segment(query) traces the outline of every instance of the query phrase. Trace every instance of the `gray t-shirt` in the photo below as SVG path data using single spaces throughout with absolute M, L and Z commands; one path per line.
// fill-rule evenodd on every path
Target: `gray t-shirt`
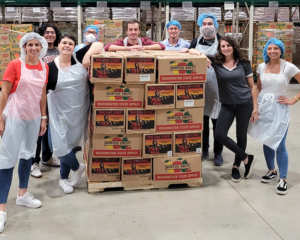
M 241 104 L 250 101 L 252 97 L 250 88 L 248 87 L 247 77 L 253 76 L 252 68 L 249 62 L 238 62 L 234 68 L 229 69 L 222 64 L 215 63 L 213 59 L 209 56 L 208 56 L 212 62 L 212 66 L 215 71 L 218 83 L 220 102 L 225 104 L 232 105 Z
M 53 61 L 56 57 L 60 55 L 60 53 L 58 49 L 54 48 L 52 49 L 48 49 L 46 54 L 43 58 L 43 60 L 45 63 L 49 63 Z

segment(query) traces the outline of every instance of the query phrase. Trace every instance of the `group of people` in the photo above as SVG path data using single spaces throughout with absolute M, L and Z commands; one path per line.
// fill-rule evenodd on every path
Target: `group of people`
M 205 91 L 204 126 L 203 133 L 202 160 L 207 159 L 209 155 L 209 123 L 211 118 L 213 126 L 214 150 L 214 164 L 220 167 L 223 163 L 222 153 L 224 145 L 235 154 L 231 177 L 233 182 L 241 182 L 239 167 L 243 161 L 245 167 L 244 178 L 250 178 L 255 161 L 254 156 L 246 153 L 247 141 L 247 133 L 262 143 L 268 169 L 267 174 L 260 179 L 264 183 L 268 183 L 277 178 L 274 160 L 276 155 L 279 171 L 279 180 L 277 186 L 277 194 L 287 194 L 287 182 L 288 156 L 285 145 L 290 116 L 289 106 L 299 101 L 300 92 L 292 99 L 286 98 L 286 90 L 292 76 L 300 82 L 300 70 L 283 59 L 285 50 L 282 42 L 276 39 L 268 40 L 263 52 L 265 63 L 259 65 L 257 72 L 258 76 L 257 85 L 254 84 L 252 69 L 250 63 L 242 54 L 236 41 L 230 37 L 221 37 L 217 32 L 218 24 L 214 15 L 205 12 L 199 16 L 197 23 L 200 28 L 200 36 L 189 43 L 179 37 L 181 26 L 178 21 L 171 21 L 166 25 L 169 38 L 159 43 L 153 42 L 147 38 L 139 38 L 140 28 L 138 20 L 128 21 L 126 32 L 129 37 L 105 46 L 97 41 L 99 36 L 98 27 L 88 26 L 84 33 L 83 44 L 77 45 L 74 36 L 61 33 L 55 26 L 47 24 L 40 27 L 38 33 L 28 33 L 20 39 L 21 57 L 10 62 L 3 77 L 2 91 L 0 99 L 0 134 L 2 138 L 0 148 L 0 232 L 2 232 L 7 219 L 6 204 L 16 163 L 20 159 L 18 170 L 19 178 L 19 190 L 15 204 L 35 208 L 41 207 L 42 203 L 27 191 L 30 174 L 34 177 L 41 177 L 40 162 L 45 165 L 60 167 L 59 185 L 65 193 L 72 193 L 75 186 L 85 169 L 85 165 L 78 162 L 76 155 L 77 148 L 84 145 L 87 138 L 87 128 L 90 100 L 90 91 L 87 70 L 90 64 L 90 56 L 104 51 L 178 50 L 195 55 L 207 55 L 207 79 Z M 234 120 L 236 120 L 236 142 L 227 135 Z M 39 159 L 42 147 L 42 160 Z

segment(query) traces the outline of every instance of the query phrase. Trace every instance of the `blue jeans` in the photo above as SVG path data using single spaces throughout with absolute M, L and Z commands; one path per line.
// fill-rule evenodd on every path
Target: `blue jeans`
M 11 185 L 13 174 L 14 166 L 13 168 L 7 169 L 0 169 L 0 181 L 1 185 L 0 190 L 0 204 L 5 204 L 7 201 L 8 196 Z M 19 188 L 24 189 L 28 188 L 28 183 L 31 170 L 31 167 L 33 158 L 32 158 L 28 160 L 22 159 L 20 159 L 18 170 L 19 178 Z
M 60 161 L 60 177 L 63 181 L 63 179 L 68 179 L 68 178 L 70 171 L 71 170 L 75 171 L 79 169 L 79 163 L 76 157 L 76 153 L 73 149 L 71 152 L 64 156 L 58 158 Z M 53 151 L 50 126 L 48 124 L 48 140 L 49 146 L 52 152 L 54 152 Z
M 283 138 L 276 151 L 276 157 L 280 175 L 280 179 L 286 179 L 287 175 L 288 167 L 288 154 L 285 145 L 287 134 L 288 128 Z M 269 170 L 274 170 L 275 168 L 274 160 L 275 158 L 275 151 L 267 146 L 263 144 L 263 148 L 265 157 L 267 164 Z

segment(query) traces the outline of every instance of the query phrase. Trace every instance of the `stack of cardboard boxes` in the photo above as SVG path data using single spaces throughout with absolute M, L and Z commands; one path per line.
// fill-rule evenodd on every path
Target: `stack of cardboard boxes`
M 294 33 L 293 28 L 293 23 L 291 22 L 269 22 L 267 23 L 259 23 L 257 24 L 258 28 L 258 30 L 255 37 L 255 42 L 254 57 L 253 62 L 256 68 L 259 64 L 264 62 L 263 57 L 263 50 L 268 40 L 272 38 L 276 38 L 280 40 L 284 43 L 285 49 L 284 60 L 290 62 L 292 62 L 293 47 L 293 37 Z
M 24 34 L 34 31 L 31 24 L 20 24 L 16 25 L 12 24 L 0 24 L 0 79 L 1 81 L 4 74 L 4 72 L 8 65 L 10 61 L 20 57 L 20 49 L 19 44 L 20 40 Z M 0 82 L 1 85 L 3 83 L 1 82 Z
M 87 175 L 88 181 L 122 181 L 122 187 L 129 187 L 150 186 L 159 187 L 175 183 L 191 183 L 191 181 L 196 185 L 202 185 L 201 170 L 201 150 L 204 98 L 204 84 L 206 80 L 206 57 L 192 55 L 169 51 L 125 52 L 106 53 L 92 57 L 92 66 L 90 72 L 90 79 L 93 84 L 93 100 L 89 127 L 90 136 L 84 152 L 85 159 L 87 166 Z

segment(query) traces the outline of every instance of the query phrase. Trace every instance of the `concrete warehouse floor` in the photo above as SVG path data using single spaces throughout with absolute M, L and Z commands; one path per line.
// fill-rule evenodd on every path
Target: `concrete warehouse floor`
M 214 167 L 212 160 L 213 155 L 210 151 L 211 160 L 203 162 L 203 173 L 204 183 L 202 188 L 182 188 L 162 190 L 140 191 L 108 191 L 96 194 L 88 194 L 84 175 L 73 194 L 65 195 L 58 185 L 59 173 L 59 168 L 43 168 L 43 178 L 39 179 L 30 178 L 29 190 L 34 196 L 42 201 L 43 205 L 40 209 L 29 209 L 15 204 L 18 187 L 17 167 L 15 171 L 7 206 L 8 218 L 4 232 L 0 235 L 0 239 L 18 240 L 23 238 L 48 240 L 52 239 L 129 240 L 190 240 L 207 239 L 211 240 L 228 239 L 273 239 L 299 239 L 300 206 L 299 202 L 300 182 L 300 136 L 300 103 L 291 107 L 291 118 L 287 141 L 287 146 L 290 161 L 288 179 L 288 194 L 284 196 L 276 195 L 276 181 L 269 184 L 261 184 L 260 179 L 267 171 L 266 165 L 261 144 L 249 136 L 247 152 L 254 154 L 257 160 L 252 178 L 248 180 L 242 179 L 241 183 L 233 183 L 230 179 L 231 168 L 234 156 L 228 149 L 224 149 L 223 155 L 225 162 L 222 167 Z M 300 89 L 300 85 L 289 85 L 288 97 L 292 98 Z M 235 125 L 230 129 L 230 136 L 235 138 Z M 78 157 L 82 162 L 82 152 L 78 152 Z M 245 169 L 241 166 L 242 175 Z

